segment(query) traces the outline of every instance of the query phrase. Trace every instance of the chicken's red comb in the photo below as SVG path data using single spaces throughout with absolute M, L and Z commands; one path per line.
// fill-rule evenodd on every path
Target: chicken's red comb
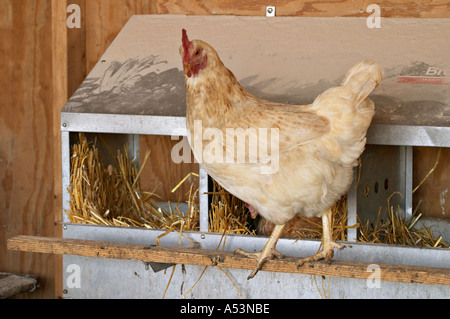
M 190 58 L 189 55 L 189 47 L 191 46 L 191 42 L 189 40 L 187 36 L 187 33 L 185 29 L 182 29 L 182 42 L 184 50 L 183 60 L 185 64 L 186 63 L 189 61 Z
M 185 29 L 182 29 L 182 39 L 183 47 L 186 49 L 190 44 L 190 42 L 188 38 L 187 33 Z

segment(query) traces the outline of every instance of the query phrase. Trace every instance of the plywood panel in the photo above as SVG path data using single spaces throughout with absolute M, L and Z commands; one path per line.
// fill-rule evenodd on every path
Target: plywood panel
M 154 8 L 153 0 L 90 0 L 85 3 L 85 10 L 84 14 L 86 21 L 86 64 L 88 72 L 90 71 L 128 20 L 133 14 L 146 14 L 155 13 Z
M 51 0 L 52 48 L 52 98 L 53 140 L 53 204 L 52 215 L 55 227 L 55 236 L 62 237 L 62 216 L 61 212 L 62 208 L 62 170 L 61 155 L 60 151 L 61 147 L 60 116 L 60 112 L 61 106 L 68 100 L 68 80 L 67 59 L 68 55 L 67 44 L 66 11 L 66 2 L 58 0 Z M 56 297 L 62 296 L 62 255 L 54 259 L 54 287 L 48 287 L 46 292 L 49 296 Z
M 67 86 L 69 96 L 71 96 L 86 77 L 87 73 L 86 64 L 86 18 L 85 14 L 86 10 L 85 0 L 67 0 L 65 4 L 66 9 L 69 4 L 77 4 L 80 8 L 80 28 L 65 28 L 67 35 L 67 47 L 66 51 L 67 57 L 66 63 L 69 76 Z
M 414 194 L 414 208 L 418 207 L 418 211 L 427 217 L 450 218 L 450 148 L 415 147 L 414 150 L 414 166 L 413 183 L 414 187 L 418 186 L 425 177 L 429 174 L 427 178 Z M 438 163 L 433 172 L 431 172 L 437 161 Z
M 426 1 L 355 1 L 351 0 L 337 1 L 319 1 L 297 0 L 285 1 L 281 0 L 265 1 L 254 0 L 242 2 L 238 0 L 228 1 L 212 0 L 214 1 L 204 0 L 178 1 L 177 0 L 156 0 L 157 13 L 210 15 L 210 14 L 233 15 L 247 15 L 264 16 L 266 5 L 276 6 L 276 16 L 326 17 L 333 17 L 344 16 L 349 17 L 362 16 L 364 17 L 370 14 L 366 12 L 368 4 L 375 3 L 380 6 L 381 12 L 381 16 L 386 17 L 450 17 L 450 12 L 448 6 L 448 1 L 444 0 Z
M 168 136 L 147 136 L 141 140 L 141 147 L 143 151 L 140 156 L 142 160 L 147 149 L 151 150 L 151 154 L 141 176 L 142 180 L 141 186 L 145 189 L 151 191 L 155 190 L 155 193 L 159 195 L 165 201 L 169 200 L 173 202 L 188 200 L 190 188 L 192 183 L 194 190 L 198 188 L 198 178 L 193 176 L 183 183 L 182 187 L 174 193 L 170 191 L 190 172 L 199 173 L 199 167 L 197 163 L 193 163 L 193 157 L 191 154 L 192 163 L 183 163 L 177 164 L 172 161 L 171 156 L 172 148 L 182 140 L 173 140 Z
M 1 64 L 7 67 L 2 72 L 2 82 L 0 116 L 0 266 L 3 271 L 24 273 L 37 275 L 42 287 L 32 294 L 21 295 L 22 298 L 53 298 L 55 262 L 54 257 L 25 253 L 10 252 L 6 248 L 6 239 L 19 234 L 40 234 L 44 236 L 55 236 L 53 203 L 54 150 L 53 136 L 52 83 L 52 47 L 51 0 L 25 0 L 21 1 L 7 0 L 1 2 L 2 21 Z

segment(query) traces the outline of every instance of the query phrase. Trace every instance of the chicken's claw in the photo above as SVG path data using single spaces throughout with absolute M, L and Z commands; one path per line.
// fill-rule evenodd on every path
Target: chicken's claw
M 265 249 L 261 252 L 248 252 L 241 249 L 237 249 L 236 248 L 235 253 L 251 258 L 254 258 L 258 260 L 258 261 L 257 265 L 253 271 L 247 278 L 247 280 L 253 278 L 262 267 L 266 261 L 271 260 L 275 258 L 279 258 L 280 259 L 285 257 L 275 249 L 274 248 L 272 249 Z
M 333 241 L 331 241 L 324 245 L 324 249 L 316 254 L 312 256 L 304 258 L 299 259 L 298 261 L 297 268 L 299 268 L 304 265 L 304 263 L 316 261 L 323 259 L 324 259 L 329 263 L 331 263 L 331 259 L 333 258 L 334 254 L 334 249 L 336 248 L 340 250 L 344 249 L 346 247 Z
M 283 258 L 284 256 L 278 252 L 275 248 L 277 242 L 282 232 L 284 225 L 275 225 L 274 229 L 262 252 L 256 252 L 252 253 L 244 251 L 245 250 L 239 249 L 235 250 L 235 254 L 236 253 L 252 258 L 257 258 L 258 262 L 256 267 L 253 271 L 248 277 L 247 279 L 253 278 L 262 267 L 265 262 L 274 258 Z
M 301 267 L 304 263 L 308 262 L 317 261 L 323 259 L 330 263 L 334 255 L 334 249 L 336 248 L 341 250 L 345 248 L 345 246 L 337 243 L 333 240 L 332 235 L 332 225 L 331 221 L 332 217 L 332 213 L 331 209 L 327 209 L 322 216 L 323 232 L 323 236 L 322 240 L 323 244 L 323 250 L 312 256 L 304 258 L 302 258 L 298 261 L 297 268 Z

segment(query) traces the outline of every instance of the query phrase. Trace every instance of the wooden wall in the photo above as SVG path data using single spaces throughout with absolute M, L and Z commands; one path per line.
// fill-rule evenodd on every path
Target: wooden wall
M 20 0 L 0 1 L 1 44 L 1 55 L 0 134 L 0 271 L 27 273 L 32 273 L 39 276 L 43 289 L 38 289 L 33 297 L 54 297 L 54 284 L 55 258 L 50 256 L 6 251 L 6 239 L 17 234 L 35 234 L 43 236 L 55 236 L 54 189 L 53 179 L 56 173 L 54 167 L 55 161 L 54 132 L 53 94 L 52 45 L 52 10 L 51 1 Z
M 64 103 L 86 76 L 126 22 L 134 14 L 187 14 L 264 15 L 266 4 L 275 5 L 277 15 L 309 17 L 322 16 L 368 16 L 365 10 L 370 1 L 310 1 L 302 0 L 280 1 L 220 1 L 192 0 L 186 1 L 160 0 L 0 0 L 0 30 L 1 34 L 0 55 L 0 93 L 0 271 L 31 273 L 39 276 L 42 286 L 33 294 L 22 294 L 20 298 L 53 298 L 61 296 L 61 264 L 59 258 L 46 255 L 6 251 L 5 239 L 19 234 L 57 236 L 61 231 L 59 223 L 61 216 L 61 180 L 59 132 L 59 112 Z M 398 0 L 376 2 L 381 8 L 383 17 L 450 17 L 448 2 L 443 0 L 417 1 Z M 443 191 L 448 185 L 450 180 L 447 165 L 450 158 L 450 151 L 442 151 L 439 165 L 434 175 L 419 190 L 416 197 L 426 200 L 429 210 L 441 214 L 442 210 L 435 198 L 441 196 L 433 190 Z M 150 184 L 157 185 L 167 180 L 174 182 L 188 172 L 194 170 L 196 166 L 164 166 L 168 161 L 157 157 L 152 164 L 162 168 L 155 172 L 147 172 L 147 179 Z M 415 149 L 416 158 L 414 182 L 418 182 L 433 165 L 437 154 L 437 149 Z M 81 29 L 66 29 L 66 6 L 73 3 L 81 6 Z M 141 144 L 154 150 L 170 150 L 172 141 L 162 138 L 144 138 Z M 448 194 L 445 209 L 448 217 L 450 196 Z M 161 190 L 168 199 L 171 195 L 165 190 Z

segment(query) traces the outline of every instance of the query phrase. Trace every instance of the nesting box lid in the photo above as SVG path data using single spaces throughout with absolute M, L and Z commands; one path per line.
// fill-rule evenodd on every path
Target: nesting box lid
M 179 134 L 184 132 L 185 100 L 184 76 L 179 49 L 181 42 L 181 29 L 185 28 L 190 39 L 202 39 L 213 46 L 226 66 L 234 73 L 242 85 L 256 96 L 279 102 L 297 104 L 311 103 L 316 96 L 328 88 L 339 84 L 348 69 L 357 62 L 367 59 L 374 60 L 384 68 L 385 76 L 380 86 L 370 94 L 376 105 L 376 113 L 368 140 L 380 144 L 449 146 L 450 118 L 450 77 L 450 57 L 446 46 L 450 38 L 450 19 L 381 19 L 380 28 L 369 28 L 366 18 L 324 18 L 205 16 L 159 15 L 139 15 L 131 18 L 81 85 L 62 109 L 63 130 L 147 134 Z

